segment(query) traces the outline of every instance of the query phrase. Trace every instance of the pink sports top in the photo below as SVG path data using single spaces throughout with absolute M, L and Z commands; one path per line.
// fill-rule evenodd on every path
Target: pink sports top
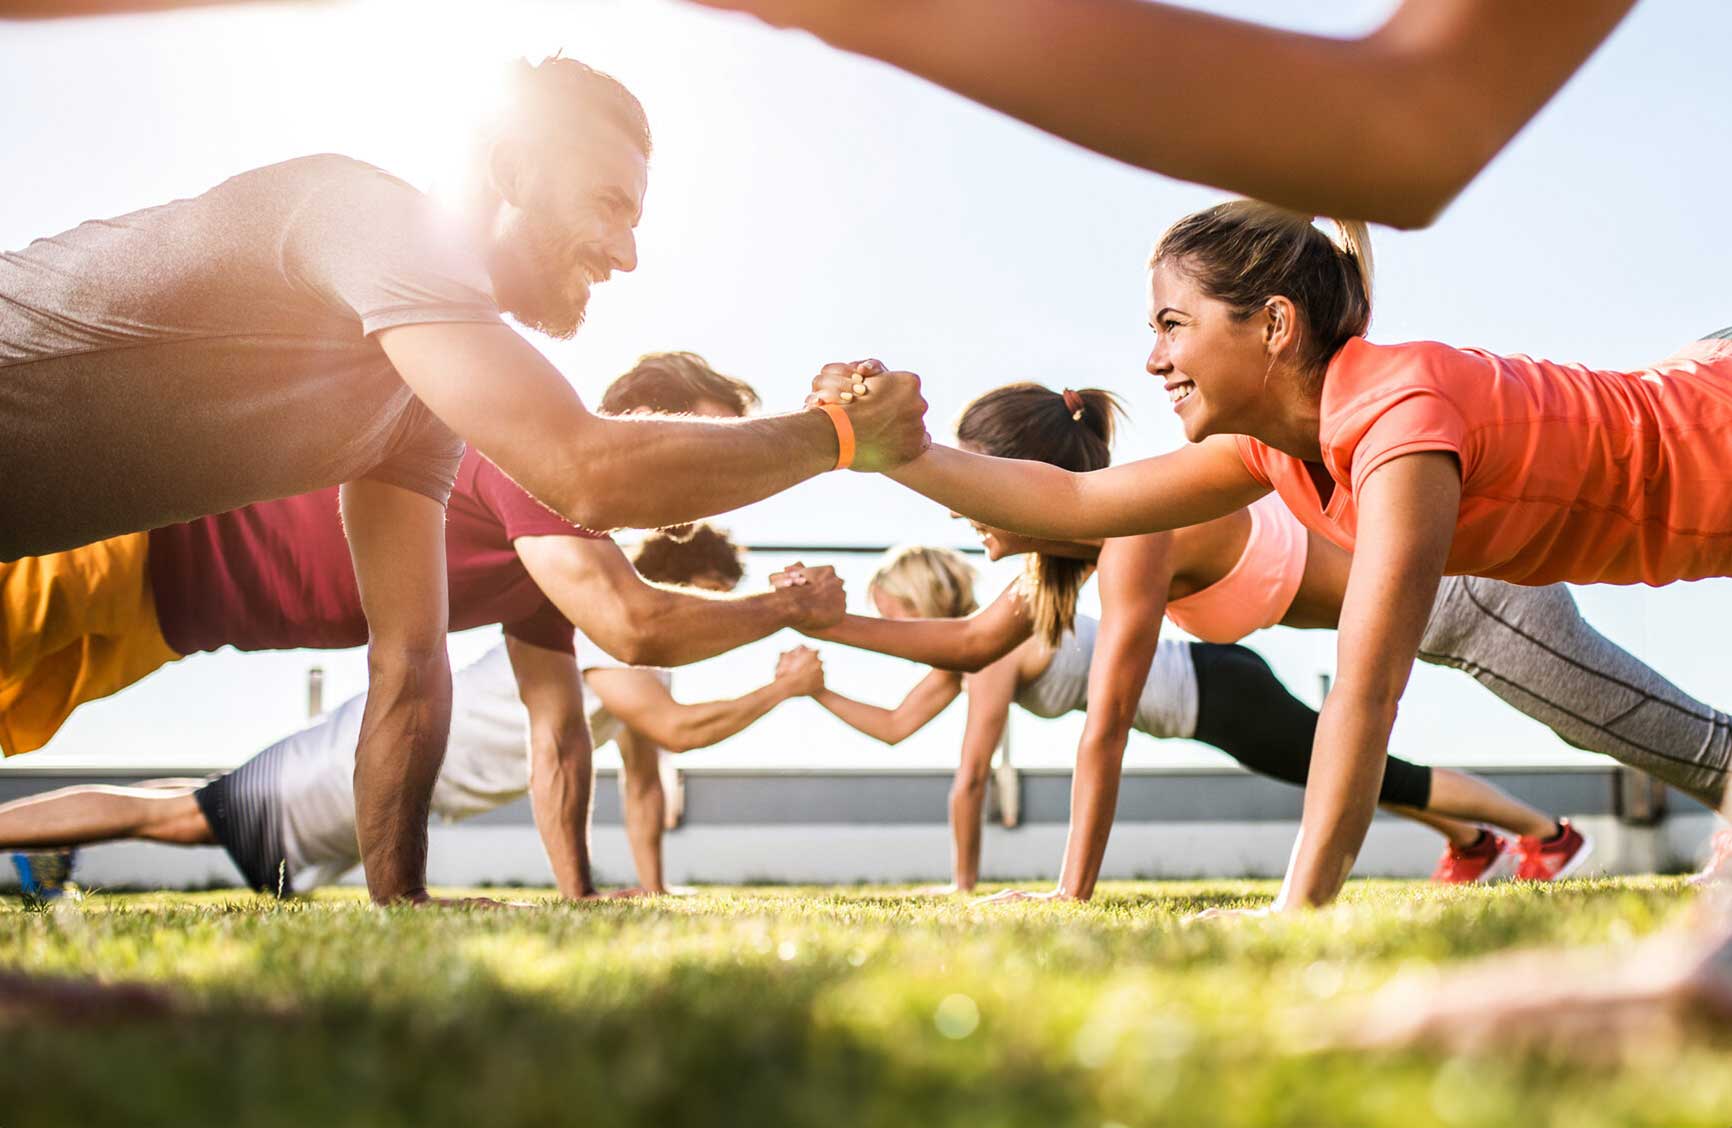
M 1177 626 L 1204 641 L 1223 644 L 1236 642 L 1254 631 L 1278 624 L 1290 608 L 1303 578 L 1308 552 L 1308 532 L 1277 494 L 1269 494 L 1248 507 L 1252 527 L 1241 557 L 1224 577 L 1212 585 L 1167 604 L 1166 616 Z

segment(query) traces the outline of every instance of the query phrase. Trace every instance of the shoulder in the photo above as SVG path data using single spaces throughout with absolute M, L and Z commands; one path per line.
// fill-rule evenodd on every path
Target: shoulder
M 1468 409 L 1481 386 L 1486 385 L 1486 354 L 1434 342 L 1375 345 L 1360 339 L 1349 342 L 1331 363 L 1324 388 L 1319 435 L 1331 472 L 1357 486 L 1368 473 L 1396 456 L 1430 450 L 1460 453 L 1470 430 Z
M 1431 340 L 1382 345 L 1357 337 L 1347 342 L 1329 364 L 1324 385 L 1323 410 L 1326 417 L 1368 399 L 1380 398 L 1417 387 L 1442 391 L 1453 388 L 1461 379 L 1481 377 L 1488 365 L 1487 355 L 1478 350 L 1460 348 Z

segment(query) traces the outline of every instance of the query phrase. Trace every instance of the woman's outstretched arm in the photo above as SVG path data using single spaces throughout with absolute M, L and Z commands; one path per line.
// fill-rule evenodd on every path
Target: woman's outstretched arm
M 1093 472 L 1076 473 L 1037 461 L 994 458 L 937 445 L 886 476 L 964 516 L 993 527 L 1050 540 L 1083 541 L 1170 530 L 1202 523 L 1236 511 L 1269 492 L 1245 467 L 1232 436 L 1216 436 L 1160 456 Z
M 932 670 L 917 684 L 894 710 L 870 705 L 842 695 L 826 687 L 811 695 L 820 705 L 856 730 L 890 745 L 898 744 L 931 721 L 961 693 L 961 676 L 948 671 Z
M 989 606 L 963 619 L 887 619 L 875 616 L 846 615 L 837 626 L 805 631 L 811 637 L 890 655 L 945 670 L 977 672 L 1009 654 L 1032 633 L 1032 619 L 1014 584 L 1010 585 Z
M 1379 792 L 1396 711 L 1431 610 L 1452 543 L 1461 490 L 1459 465 L 1451 453 L 1425 452 L 1398 457 L 1372 472 L 1358 492 L 1358 538 L 1340 621 L 1336 680 L 1321 710 L 1306 787 L 1301 829 L 1276 910 L 1324 905 L 1333 900 L 1347 878 L 1370 823 Z
M 771 23 L 811 30 L 835 46 L 886 61 L 1051 133 L 1142 168 L 1319 213 L 1418 228 L 1429 224 L 1573 75 L 1633 6 L 1635 0 L 1408 0 L 1374 33 L 1350 40 L 1295 33 L 1142 0 L 701 0 L 709 6 L 752 12 Z

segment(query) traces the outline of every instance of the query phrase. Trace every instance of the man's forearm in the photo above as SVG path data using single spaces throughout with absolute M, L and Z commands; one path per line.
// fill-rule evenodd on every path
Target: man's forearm
M 671 751 L 683 752 L 709 746 L 738 733 L 759 719 L 787 697 L 786 690 L 773 682 L 738 698 L 694 704 L 681 704 L 675 707 L 659 733 L 654 734 L 658 742 Z
M 586 722 L 580 719 L 581 733 L 569 727 L 564 733 L 533 733 L 531 740 L 531 806 L 537 829 L 555 876 L 557 888 L 564 897 L 577 898 L 594 894 L 589 848 L 589 832 L 593 790 L 593 756 Z
M 427 825 L 433 789 L 445 751 L 449 725 L 451 684 L 447 658 L 442 648 L 434 653 L 371 662 L 368 695 L 357 749 L 354 782 L 358 841 L 372 899 L 378 903 L 425 899 Z
M 1085 732 L 1079 748 L 1072 790 L 1069 828 L 1058 890 L 1066 896 L 1085 901 L 1091 897 L 1100 872 L 1115 817 L 1128 727 L 1114 732 Z
M 833 468 L 838 454 L 837 436 L 829 417 L 814 410 L 743 421 L 708 421 L 646 417 L 611 417 L 598 420 L 591 437 L 566 448 L 563 457 L 538 463 L 514 476 L 527 490 L 572 521 L 597 531 L 621 527 L 650 528 L 696 520 L 759 501 Z
M 1354 694 L 1337 686 L 1326 699 L 1316 731 L 1313 756 L 1305 792 L 1301 828 L 1287 877 L 1275 906 L 1277 910 L 1321 906 L 1333 901 L 1346 881 L 1373 818 L 1385 768 L 1388 738 L 1394 721 L 1395 706 L 1380 698 L 1353 701 Z
M 626 632 L 637 641 L 633 648 L 633 664 L 670 667 L 690 664 L 725 653 L 762 639 L 795 622 L 802 611 L 796 590 L 782 589 L 734 598 L 711 598 L 649 586 L 626 612 L 633 619 Z

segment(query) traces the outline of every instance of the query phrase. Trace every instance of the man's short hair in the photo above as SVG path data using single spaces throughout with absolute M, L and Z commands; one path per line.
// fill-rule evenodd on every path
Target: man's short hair
M 512 65 L 511 97 L 501 126 L 504 130 L 533 138 L 568 129 L 575 123 L 589 124 L 598 119 L 614 126 L 628 136 L 647 159 L 652 152 L 652 140 L 646 114 L 639 100 L 618 80 L 579 61 L 556 54 L 533 66 L 523 59 Z
M 718 373 L 698 354 L 683 351 L 647 354 L 629 371 L 612 382 L 603 395 L 598 409 L 604 413 L 622 415 L 641 409 L 667 414 L 690 413 L 707 401 L 733 409 L 741 417 L 759 405 L 760 399 L 755 390 L 743 381 Z
M 730 587 L 738 584 L 744 575 L 740 548 L 734 544 L 727 533 L 707 523 L 699 523 L 678 536 L 660 529 L 648 535 L 633 553 L 632 562 L 641 575 L 654 582 L 688 586 L 700 578 L 715 577 L 726 581 Z

